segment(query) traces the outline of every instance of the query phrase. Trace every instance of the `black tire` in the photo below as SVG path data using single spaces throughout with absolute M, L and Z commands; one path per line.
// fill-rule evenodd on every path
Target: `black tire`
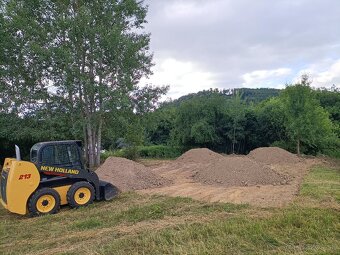
M 69 189 L 67 193 L 67 200 L 69 204 L 72 208 L 78 208 L 92 203 L 95 197 L 95 192 L 94 188 L 90 183 L 85 181 L 80 181 L 82 182 L 77 182 L 72 185 Z M 83 191 L 80 189 L 84 189 L 85 192 L 81 192 Z
M 60 208 L 60 198 L 59 193 L 55 190 L 51 188 L 41 188 L 36 191 L 33 194 L 30 198 L 28 204 L 28 210 L 31 216 L 36 216 L 48 214 L 54 214 L 58 212 Z

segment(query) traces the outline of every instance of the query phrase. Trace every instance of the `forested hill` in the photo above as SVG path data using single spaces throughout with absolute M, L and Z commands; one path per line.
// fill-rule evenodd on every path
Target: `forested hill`
M 272 88 L 258 88 L 254 89 L 248 88 L 237 88 L 233 89 L 225 89 L 221 90 L 217 89 L 204 90 L 196 93 L 192 93 L 181 97 L 175 100 L 166 102 L 162 105 L 173 106 L 179 106 L 183 102 L 187 101 L 194 98 L 208 98 L 218 93 L 223 96 L 227 98 L 232 98 L 233 95 L 238 94 L 240 95 L 241 99 L 247 102 L 251 102 L 256 103 L 263 101 L 269 98 L 278 96 L 281 90 Z

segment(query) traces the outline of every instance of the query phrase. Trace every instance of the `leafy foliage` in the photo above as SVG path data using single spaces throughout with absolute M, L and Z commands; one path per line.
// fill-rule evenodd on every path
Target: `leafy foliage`
M 289 86 L 281 92 L 280 96 L 270 97 L 266 100 L 256 99 L 257 104 L 246 100 L 243 94 L 226 95 L 223 91 L 215 90 L 205 91 L 183 97 L 177 101 L 164 104 L 154 112 L 150 113 L 144 126 L 148 144 L 171 144 L 175 146 L 183 146 L 187 148 L 196 147 L 207 147 L 216 151 L 230 153 L 246 153 L 255 148 L 265 146 L 278 146 L 297 153 L 297 144 L 296 135 L 300 133 L 300 149 L 302 153 L 315 155 L 319 153 L 335 156 L 339 155 L 339 127 L 337 120 L 338 108 L 334 108 L 340 101 L 337 90 L 314 90 L 307 84 L 296 84 Z M 328 116 L 327 108 L 333 113 Z
M 90 1 L 33 1 L 11 0 L 1 1 L 0 24 L 0 46 L 2 50 L 0 56 L 0 92 L 1 112 L 15 114 L 21 118 L 34 118 L 44 121 L 49 128 L 51 134 L 55 134 L 53 126 L 64 129 L 57 134 L 66 134 L 84 140 L 86 155 L 90 168 L 99 164 L 102 137 L 106 120 L 126 112 L 142 114 L 154 109 L 160 96 L 167 91 L 167 87 L 154 87 L 150 85 L 142 88 L 137 85 L 140 79 L 151 74 L 152 55 L 149 50 L 150 34 L 143 31 L 147 9 L 143 2 L 134 0 L 120 1 L 112 0 Z M 49 139 L 55 139 L 59 135 L 50 135 Z
M 315 94 L 310 87 L 307 77 L 303 77 L 301 83 L 290 86 L 287 87 L 282 94 L 281 98 L 284 106 L 286 118 L 285 126 L 289 136 L 292 140 L 296 142 L 297 146 L 296 150 L 299 155 L 301 143 L 303 143 L 312 149 L 321 148 L 324 143 L 332 136 L 332 124 L 328 116 L 328 113 L 323 109 L 315 98 Z

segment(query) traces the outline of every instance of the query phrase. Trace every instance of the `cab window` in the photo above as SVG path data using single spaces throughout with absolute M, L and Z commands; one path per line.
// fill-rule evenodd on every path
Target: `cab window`
M 41 158 L 41 162 L 42 164 L 51 165 L 60 165 L 69 166 L 78 165 L 80 161 L 78 150 L 76 145 L 58 144 L 60 145 L 49 145 L 43 148 Z

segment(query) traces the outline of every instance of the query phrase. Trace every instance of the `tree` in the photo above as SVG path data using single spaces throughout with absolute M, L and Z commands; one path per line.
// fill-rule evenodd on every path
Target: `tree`
M 0 81 L 5 88 L 1 93 L 0 98 L 9 105 L 19 114 L 26 114 L 29 106 L 31 111 L 45 111 L 47 117 L 52 107 L 61 108 L 70 115 L 73 122 L 72 130 L 82 130 L 87 159 L 91 169 L 99 163 L 103 127 L 108 113 L 114 114 L 120 111 L 139 109 L 145 110 L 140 101 L 136 103 L 135 97 L 144 95 L 146 107 L 151 107 L 161 93 L 165 93 L 166 89 L 148 89 L 140 91 L 138 84 L 141 77 L 151 75 L 152 55 L 149 51 L 150 34 L 143 32 L 147 8 L 142 1 L 133 0 L 65 1 L 36 1 L 11 0 L 2 2 L 3 9 L 1 34 L 6 34 L 9 42 L 4 46 L 8 63 L 1 62 L 0 66 L 4 73 Z
M 177 112 L 175 107 L 165 107 L 156 110 L 145 115 L 143 119 L 143 125 L 145 128 L 145 134 L 147 143 L 157 145 L 170 143 L 171 137 L 171 132 L 175 127 L 175 121 Z
M 235 151 L 235 144 L 239 142 L 240 139 L 244 138 L 244 127 L 243 123 L 245 120 L 245 105 L 243 101 L 241 100 L 241 96 L 237 91 L 236 93 L 233 97 L 229 102 L 227 110 L 228 115 L 231 117 L 232 124 L 230 129 L 226 132 L 228 137 L 232 142 L 232 152 L 234 155 Z
M 178 108 L 177 113 L 177 117 L 175 121 L 175 127 L 172 133 L 173 139 L 178 145 L 191 146 L 199 146 L 211 148 L 218 148 L 220 144 L 224 142 L 223 136 L 224 132 L 225 98 L 217 93 L 216 93 L 208 98 L 193 98 L 182 103 Z
M 268 146 L 275 142 L 281 141 L 285 141 L 287 138 L 285 127 L 284 128 L 285 122 L 285 109 L 283 104 L 279 97 L 269 99 L 268 101 L 263 102 L 256 107 L 256 111 L 258 126 L 254 132 L 256 132 L 259 138 L 259 142 L 257 147 Z
M 336 133 L 339 138 L 340 138 L 340 88 L 333 86 L 330 90 L 325 88 L 318 89 L 316 92 L 316 96 L 319 101 L 320 101 L 320 105 L 330 114 L 330 118 L 333 124 L 335 125 L 336 129 Z
M 310 81 L 308 80 L 308 76 L 302 76 L 301 82 L 293 85 L 287 86 L 281 95 L 286 115 L 285 127 L 290 138 L 295 141 L 297 154 L 300 155 L 301 151 L 301 143 L 314 147 L 317 146 L 328 137 L 332 135 L 332 124 L 328 116 L 328 113 L 321 107 L 319 102 L 315 99 L 315 94 L 310 87 Z

